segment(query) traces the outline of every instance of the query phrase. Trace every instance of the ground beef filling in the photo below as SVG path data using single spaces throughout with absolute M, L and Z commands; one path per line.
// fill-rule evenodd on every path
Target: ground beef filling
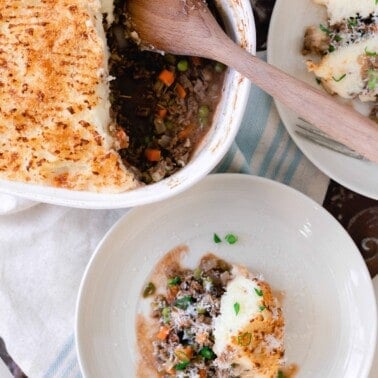
M 216 356 L 212 349 L 214 342 L 212 330 L 212 319 L 219 315 L 221 298 L 231 277 L 230 271 L 231 267 L 228 263 L 211 255 L 206 255 L 201 261 L 198 267 L 194 270 L 172 270 L 167 281 L 167 295 L 156 295 L 153 301 L 153 315 L 159 322 L 160 330 L 153 344 L 155 358 L 157 362 L 158 370 L 162 377 L 169 377 L 175 374 L 182 373 L 186 376 L 197 376 L 201 377 L 222 376 L 219 369 L 213 362 Z M 229 368 L 225 376 L 233 377 Z
M 124 1 L 118 1 L 115 8 L 115 21 L 107 32 L 108 43 L 110 50 L 110 75 L 116 79 L 110 81 L 112 111 L 117 123 L 124 129 L 129 138 L 129 146 L 119 151 L 124 163 L 133 170 L 142 182 L 149 184 L 169 176 L 187 164 L 196 146 L 209 129 L 222 89 L 225 67 L 219 63 L 199 58 L 176 56 L 142 51 L 132 38 L 125 36 L 127 23 L 124 12 Z

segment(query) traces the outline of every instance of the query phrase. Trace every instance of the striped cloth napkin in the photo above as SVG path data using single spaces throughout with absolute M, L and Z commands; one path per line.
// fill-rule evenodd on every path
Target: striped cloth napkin
M 75 304 L 79 286 L 85 267 L 97 244 L 108 230 L 127 210 L 81 210 L 43 204 L 39 204 L 17 212 L 17 207 L 12 207 L 12 213 L 0 216 L 0 238 L 1 242 L 0 255 L 0 336 L 4 339 L 9 353 L 29 377 L 81 377 L 75 349 L 74 334 L 74 320 Z M 256 87 L 252 88 L 245 116 L 235 142 L 225 157 L 217 167 L 216 172 L 238 172 L 268 177 L 291 186 L 308 195 L 319 203 L 323 201 L 328 184 L 328 179 L 306 159 L 289 137 L 279 117 L 271 98 Z M 22 203 L 26 207 L 33 205 Z

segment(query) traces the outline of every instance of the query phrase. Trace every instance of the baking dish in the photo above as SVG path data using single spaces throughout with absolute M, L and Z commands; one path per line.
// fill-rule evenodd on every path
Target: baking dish
M 189 163 L 179 171 L 171 176 L 159 182 L 132 190 L 116 194 L 76 191 L 52 187 L 0 180 L 0 192 L 15 195 L 35 201 L 73 207 L 98 209 L 115 208 L 126 208 L 159 201 L 179 193 L 196 183 L 213 169 L 227 152 L 233 141 L 239 128 L 248 99 L 250 87 L 250 82 L 232 69 L 227 69 L 220 101 L 215 112 L 210 130 L 197 147 Z M 216 0 L 215 2 L 227 32 L 234 40 L 250 52 L 255 53 L 255 24 L 249 0 L 236 1 L 230 0 Z

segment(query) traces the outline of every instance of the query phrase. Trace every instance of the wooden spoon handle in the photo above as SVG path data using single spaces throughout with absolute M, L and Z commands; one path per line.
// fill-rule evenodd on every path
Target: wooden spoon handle
M 234 43 L 223 40 L 223 45 L 218 59 L 227 65 L 234 68 L 280 102 L 290 108 L 306 120 L 325 132 L 333 138 L 360 153 L 370 160 L 378 163 L 378 125 L 367 117 L 362 115 L 349 106 L 339 103 L 329 95 L 295 78 L 255 57 Z

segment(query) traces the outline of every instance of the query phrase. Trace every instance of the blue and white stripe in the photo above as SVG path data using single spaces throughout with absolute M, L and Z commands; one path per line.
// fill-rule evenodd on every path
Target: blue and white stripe
M 78 362 L 77 357 L 74 338 L 74 336 L 72 333 L 61 348 L 55 359 L 51 364 L 47 370 L 45 374 L 43 374 L 43 378 L 82 378 L 82 376 Z

